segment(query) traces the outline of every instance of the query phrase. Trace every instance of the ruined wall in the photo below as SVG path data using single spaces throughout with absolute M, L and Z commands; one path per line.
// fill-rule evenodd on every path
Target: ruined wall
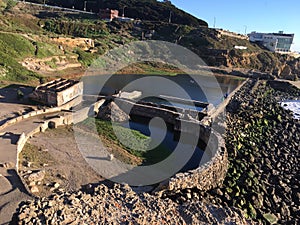
M 175 175 L 166 181 L 160 184 L 156 191 L 162 191 L 160 190 L 169 191 L 175 191 L 189 188 L 196 188 L 202 191 L 206 191 L 212 189 L 221 185 L 225 178 L 227 172 L 228 166 L 228 155 L 225 147 L 225 143 L 223 138 L 217 132 L 212 132 L 208 140 L 208 145 L 205 151 L 209 154 L 209 161 L 197 168 L 183 173 L 179 173 Z
M 49 122 L 53 122 L 55 126 L 54 128 L 61 126 L 69 125 L 74 123 L 78 123 L 86 119 L 90 116 L 93 116 L 95 112 L 95 108 L 104 103 L 104 100 L 100 100 L 89 107 L 84 108 L 74 113 L 68 112 L 56 118 L 52 118 L 48 120 L 47 120 L 40 124 L 34 129 L 28 133 L 27 134 L 23 133 L 21 135 L 17 143 L 17 156 L 16 169 L 18 173 L 19 154 L 21 153 L 27 141 L 34 135 L 41 132 L 45 132 L 49 127 Z M 60 107 L 52 108 L 40 111 L 35 111 L 29 114 L 27 114 L 16 120 L 16 122 L 31 117 L 42 114 L 47 114 L 55 112 L 58 112 L 65 109 L 68 109 L 75 104 L 75 102 L 71 102 L 63 107 Z
M 83 94 L 83 82 L 78 82 L 80 83 L 75 84 L 67 89 L 66 89 L 62 91 L 57 93 L 57 106 L 61 106 L 61 105 L 65 104 L 75 98 Z
M 197 121 L 200 120 L 206 116 L 207 116 L 207 113 L 194 110 L 178 108 L 178 107 L 163 105 L 159 105 L 151 103 L 139 104 L 124 99 L 116 98 L 114 100 L 115 102 L 120 108 L 121 109 L 128 114 L 136 116 L 141 116 L 146 118 L 150 118 L 159 117 L 163 119 L 167 123 L 175 125 L 176 121 L 177 118 L 184 117 L 184 115 L 188 116 L 188 120 L 189 119 Z
M 165 120 L 167 123 L 174 124 L 176 118 L 180 116 L 182 114 L 170 110 L 156 107 L 149 105 L 136 104 L 136 103 L 127 100 L 121 99 L 115 99 L 115 103 L 125 112 L 130 115 L 146 117 L 146 118 L 150 118 L 159 117 Z
M 83 100 L 81 99 L 83 98 L 80 97 L 76 98 L 66 104 L 59 107 L 50 108 L 34 111 L 31 112 L 26 114 L 9 120 L 0 126 L 0 130 L 2 130 L 9 126 L 19 122 L 26 119 L 36 116 L 41 115 L 52 113 L 59 112 L 63 110 L 68 110 L 73 106 L 78 104 Z
M 237 33 L 225 30 L 219 29 L 215 29 L 218 31 L 219 35 L 221 35 L 222 37 L 222 35 L 236 38 L 244 40 L 249 40 L 249 37 L 246 35 L 244 35 Z
M 129 101 L 116 99 L 116 103 L 121 109 L 130 114 L 142 116 L 149 118 L 158 117 L 162 118 L 167 122 L 174 125 L 174 132 L 181 132 L 193 135 L 199 132 L 199 137 L 207 146 L 205 150 L 206 153 L 209 157 L 208 161 L 196 169 L 183 173 L 178 173 L 173 177 L 159 185 L 156 191 L 165 190 L 174 191 L 187 188 L 197 188 L 200 190 L 206 191 L 218 186 L 222 183 L 226 176 L 228 165 L 228 158 L 224 138 L 210 127 L 204 125 L 198 120 L 180 118 L 181 114 L 173 111 L 146 105 L 140 105 Z
M 63 45 L 68 46 L 73 48 L 78 47 L 84 50 L 88 50 L 95 47 L 95 44 L 93 39 L 85 38 L 69 38 L 59 37 L 57 38 L 52 38 L 53 41 L 61 45 Z

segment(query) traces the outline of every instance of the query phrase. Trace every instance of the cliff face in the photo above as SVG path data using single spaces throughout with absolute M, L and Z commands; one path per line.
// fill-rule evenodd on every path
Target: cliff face
M 265 51 L 261 53 L 257 54 L 248 54 L 232 55 L 232 52 L 225 56 L 226 62 L 223 66 L 232 67 L 238 67 L 245 68 L 254 69 L 271 74 L 278 78 L 286 79 L 291 80 L 296 80 L 300 78 L 300 60 L 290 56 L 286 56 Z
M 156 33 L 153 37 L 153 39 L 168 41 L 177 43 L 189 49 L 197 54 L 210 66 L 223 66 L 231 68 L 243 68 L 257 70 L 274 75 L 275 77 L 293 80 L 300 78 L 300 60 L 288 55 L 281 55 L 277 53 L 273 53 L 255 44 L 250 42 L 241 35 L 240 37 L 233 37 L 224 35 L 217 30 L 204 27 L 197 28 L 175 24 L 154 24 L 144 23 L 144 29 L 152 29 L 156 30 Z M 236 49 L 235 46 L 242 46 L 247 48 L 243 50 Z

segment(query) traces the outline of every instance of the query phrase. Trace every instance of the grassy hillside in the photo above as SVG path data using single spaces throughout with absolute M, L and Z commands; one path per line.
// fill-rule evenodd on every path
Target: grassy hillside
M 105 9 L 107 8 L 119 10 L 119 15 L 121 16 L 123 12 L 123 8 L 126 17 L 137 18 L 142 20 L 157 21 L 163 21 L 168 23 L 171 11 L 172 17 L 172 23 L 182 24 L 192 26 L 209 26 L 206 22 L 191 15 L 182 10 L 178 9 L 177 7 L 170 3 L 166 3 L 160 2 L 156 0 L 96 0 L 94 1 L 87 1 L 86 5 L 87 11 L 92 11 L 98 13 L 100 8 Z M 77 9 L 83 9 L 85 0 L 71 0 L 67 1 L 53 0 L 47 0 L 47 4 L 51 5 L 55 5 L 67 7 L 72 8 L 73 6 Z M 43 4 L 43 0 L 29 0 L 29 1 Z
M 29 41 L 25 38 L 21 36 L 13 34 L 0 33 L 0 80 L 7 80 L 21 82 L 21 81 L 25 82 L 35 78 L 39 78 L 38 74 L 37 74 L 26 69 L 17 61 L 20 60 L 24 57 L 29 57 L 34 55 L 35 49 L 34 45 Z
M 152 39 L 173 42 L 186 47 L 200 56 L 209 66 L 222 66 L 255 69 L 271 73 L 279 77 L 295 79 L 300 72 L 300 62 L 296 59 L 272 53 L 246 40 L 221 35 L 215 30 L 198 24 L 194 26 L 159 21 L 143 21 L 139 24 L 133 23 L 125 23 L 114 21 L 108 24 L 102 21 L 96 16 L 68 12 L 50 11 L 46 8 L 31 6 L 20 2 L 16 7 L 8 4 L 8 0 L 0 0 L 0 81 L 23 82 L 39 81 L 40 77 L 47 76 L 47 65 L 53 77 L 73 75 L 77 71 L 73 70 L 60 71 L 57 64 L 62 62 L 55 59 L 64 58 L 63 63 L 81 63 L 83 69 L 91 65 L 94 59 L 114 48 L 136 40 L 141 40 L 142 34 L 151 30 L 156 30 Z M 178 73 L 177 69 L 172 70 L 167 66 L 148 64 L 136 64 L 119 72 L 130 73 L 167 73 L 174 74 Z M 71 39 L 84 37 L 93 39 L 96 47 L 87 50 L 74 45 L 70 46 L 67 41 L 60 45 L 51 38 L 63 37 Z M 36 62 L 29 70 L 22 66 L 26 58 L 33 58 Z M 149 0 L 144 2 L 144 8 L 157 6 L 162 3 Z M 126 2 L 119 1 L 103 1 L 103 4 L 115 4 L 119 7 Z M 246 46 L 248 50 L 238 50 L 233 47 L 237 45 Z M 127 1 L 125 11 L 130 12 L 130 6 L 134 1 Z M 175 7 L 170 4 L 165 4 L 164 7 Z M 45 65 L 42 70 L 32 68 L 39 67 Z M 133 7 L 143 7 L 140 3 Z

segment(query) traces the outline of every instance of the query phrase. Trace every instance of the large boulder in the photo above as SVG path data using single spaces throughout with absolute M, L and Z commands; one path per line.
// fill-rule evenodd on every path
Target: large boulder
M 35 182 L 42 181 L 44 179 L 45 175 L 45 171 L 43 170 L 36 172 L 29 175 L 28 177 L 28 181 L 31 182 Z

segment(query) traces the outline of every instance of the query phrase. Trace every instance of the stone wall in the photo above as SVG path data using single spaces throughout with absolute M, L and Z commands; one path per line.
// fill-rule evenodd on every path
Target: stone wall
M 73 48 L 78 47 L 84 50 L 88 50 L 95 47 L 95 44 L 93 39 L 85 38 L 69 38 L 60 37 L 56 38 L 52 38 L 53 41 L 61 45 L 65 45 Z
M 180 113 L 170 110 L 156 107 L 151 105 L 147 105 L 137 104 L 134 102 L 128 100 L 115 98 L 114 100 L 117 105 L 118 105 L 120 109 L 127 113 L 128 115 L 141 116 L 146 118 L 150 118 L 159 117 L 165 120 L 167 123 L 174 124 L 175 118 L 179 117 Z
M 210 160 L 196 169 L 188 171 L 189 172 L 179 173 L 175 175 L 166 181 L 160 184 L 156 191 L 174 191 L 186 189 L 196 188 L 202 191 L 206 191 L 216 187 L 220 186 L 224 180 L 227 172 L 228 166 L 228 157 L 227 152 L 225 146 L 225 142 L 223 138 L 216 132 L 212 132 L 208 140 L 203 141 L 207 141 L 207 147 L 205 151 L 209 154 Z M 206 139 L 205 135 L 203 139 Z
M 200 124 L 200 122 L 191 121 L 177 120 L 173 130 L 183 130 L 180 126 L 181 123 L 190 123 L 182 127 L 188 127 L 190 129 L 182 131 L 188 133 L 193 134 L 194 130 L 198 130 L 198 128 L 192 129 L 196 126 L 200 126 L 200 132 L 199 136 L 207 145 L 206 151 L 209 155 L 210 160 L 196 169 L 183 173 L 179 173 L 165 182 L 163 182 L 157 190 L 161 190 L 164 189 L 172 191 L 173 190 L 178 190 L 188 188 L 197 188 L 202 191 L 206 191 L 219 186 L 225 178 L 227 172 L 228 166 L 228 156 L 227 151 L 225 147 L 225 141 L 223 137 L 218 133 L 208 126 L 203 125 L 202 120 Z M 211 112 L 210 118 L 214 121 L 220 113 L 224 111 L 230 100 L 240 89 L 250 82 L 248 78 L 233 92 L 229 95 L 227 99 L 217 108 Z
M 208 161 L 196 169 L 183 173 L 178 173 L 173 177 L 159 185 L 156 191 L 163 190 L 174 191 L 187 188 L 197 188 L 200 190 L 206 191 L 218 186 L 222 183 L 226 175 L 228 166 L 228 161 L 227 152 L 225 146 L 225 142 L 222 136 L 211 128 L 211 127 L 203 125 L 201 121 L 197 121 L 193 119 L 189 118 L 188 119 L 182 118 L 182 114 L 174 111 L 156 107 L 149 105 L 141 105 L 122 99 L 115 99 L 116 104 L 123 110 L 131 115 L 136 115 L 148 118 L 159 117 L 163 119 L 174 126 L 174 132 L 181 132 L 193 135 L 197 132 L 199 134 L 199 138 L 207 145 L 205 152 L 208 156 Z
M 18 173 L 19 169 L 18 171 L 19 158 L 19 155 L 22 151 L 25 145 L 30 138 L 36 134 L 41 132 L 45 132 L 49 127 L 49 123 L 51 122 L 55 124 L 55 128 L 59 126 L 68 125 L 72 124 L 73 122 L 71 113 L 66 113 L 64 116 L 60 116 L 56 118 L 54 118 L 47 120 L 42 123 L 41 123 L 35 128 L 31 131 L 28 133 L 22 133 L 21 136 L 20 136 L 16 146 L 17 150 L 17 154 L 16 169 Z

